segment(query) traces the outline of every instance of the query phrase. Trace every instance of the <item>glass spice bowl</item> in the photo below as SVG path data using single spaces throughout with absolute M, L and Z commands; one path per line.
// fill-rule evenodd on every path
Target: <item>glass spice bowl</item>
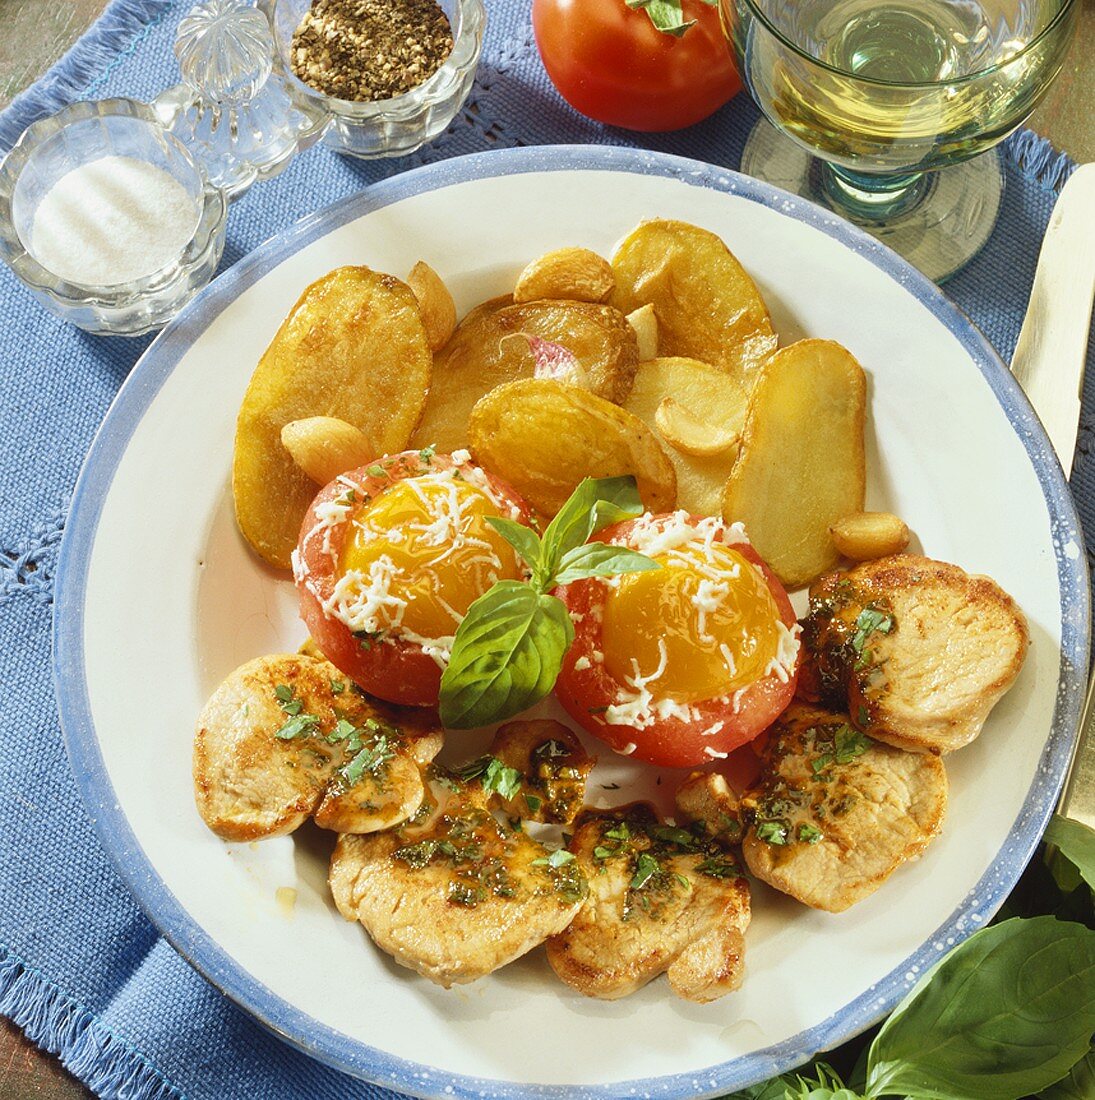
M 227 208 L 225 195 L 206 181 L 204 174 L 185 147 L 162 127 L 150 105 L 122 98 L 77 102 L 28 128 L 0 166 L 0 256 L 49 312 L 93 334 L 138 336 L 162 327 L 213 277 L 223 249 Z M 123 156 L 146 162 L 170 174 L 194 201 L 195 227 L 180 254 L 165 267 L 134 280 L 100 287 L 69 281 L 48 270 L 32 254 L 31 231 L 39 204 L 64 174 L 107 156 Z
M 291 69 L 291 46 L 293 35 L 311 5 L 311 0 L 273 0 L 271 18 L 284 75 L 301 98 L 330 113 L 332 120 L 321 141 L 339 153 L 364 159 L 404 156 L 436 138 L 448 127 L 470 92 L 482 47 L 486 16 L 483 0 L 437 0 L 452 25 L 453 48 L 447 59 L 431 77 L 406 93 L 389 99 L 367 102 L 348 101 L 328 96 L 300 80 Z

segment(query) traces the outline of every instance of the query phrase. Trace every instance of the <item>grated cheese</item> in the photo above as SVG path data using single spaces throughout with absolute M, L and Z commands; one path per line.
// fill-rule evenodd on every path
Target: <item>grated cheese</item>
M 590 668 L 592 663 L 589 657 L 583 655 L 576 660 L 573 667 L 575 671 L 583 671 Z

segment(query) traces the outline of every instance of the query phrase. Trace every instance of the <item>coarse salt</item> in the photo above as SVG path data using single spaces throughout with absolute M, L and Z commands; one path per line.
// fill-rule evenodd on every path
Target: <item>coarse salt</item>
M 155 165 L 132 157 L 107 156 L 77 167 L 60 177 L 39 202 L 32 221 L 28 249 L 37 262 L 63 280 L 91 286 L 112 286 L 148 276 L 175 261 L 192 238 L 201 215 L 196 201 L 170 173 Z

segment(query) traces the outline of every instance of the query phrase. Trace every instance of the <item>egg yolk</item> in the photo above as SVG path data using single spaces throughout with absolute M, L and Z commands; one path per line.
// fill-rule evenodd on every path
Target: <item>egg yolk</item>
M 761 678 L 779 648 L 779 611 L 763 576 L 749 560 L 730 547 L 715 543 L 709 547 L 685 546 L 654 558 L 662 568 L 620 576 L 618 588 L 609 589 L 603 610 L 602 639 L 605 668 L 619 683 L 633 682 L 637 673 L 648 678 L 662 665 L 664 646 L 664 669 L 647 685 L 655 697 L 690 703 L 731 693 Z
M 418 477 L 399 480 L 384 490 L 355 519 L 342 553 L 341 572 L 369 576 L 377 562 L 387 558 L 388 594 L 406 602 L 398 628 L 431 639 L 452 635 L 471 604 L 498 579 L 519 579 L 522 575 L 512 547 L 486 522 L 486 518 L 503 514 L 483 491 L 457 478 Z

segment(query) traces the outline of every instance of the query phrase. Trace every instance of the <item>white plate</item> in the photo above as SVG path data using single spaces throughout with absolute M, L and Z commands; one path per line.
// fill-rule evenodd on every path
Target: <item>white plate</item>
M 1077 520 L 1058 465 L 1028 404 L 984 340 L 932 285 L 877 243 L 808 203 L 729 172 L 644 151 L 582 148 L 509 150 L 437 164 L 396 178 L 298 224 L 223 275 L 153 344 L 119 394 L 81 474 L 60 558 L 55 646 L 58 699 L 74 770 L 105 846 L 141 903 L 171 942 L 214 983 L 289 1041 L 351 1073 L 422 1095 L 710 1095 L 753 1082 L 847 1038 L 883 1015 L 939 955 L 990 917 L 1016 880 L 1052 809 L 1075 733 L 1087 653 L 1088 581 Z M 203 826 L 194 807 L 189 768 L 193 722 L 209 691 L 237 664 L 262 653 L 293 648 L 304 638 L 291 584 L 259 565 L 234 528 L 229 481 L 235 415 L 253 367 L 303 286 L 338 264 L 364 263 L 402 276 L 420 256 L 441 272 L 461 308 L 508 290 L 526 260 L 554 247 L 581 243 L 605 254 L 639 220 L 653 216 L 683 218 L 719 233 L 759 283 L 783 343 L 805 335 L 836 339 L 851 349 L 870 376 L 868 503 L 906 518 L 925 553 L 995 577 L 1029 618 L 1033 645 L 1020 678 L 973 745 L 947 759 L 952 791 L 944 836 L 869 899 L 840 917 L 813 911 L 757 888 L 743 989 L 708 1007 L 683 1002 L 660 979 L 621 1003 L 588 1001 L 553 979 L 540 951 L 470 987 L 446 991 L 393 964 L 335 912 L 324 881 L 329 840 L 314 830 L 258 845 L 225 845 Z

